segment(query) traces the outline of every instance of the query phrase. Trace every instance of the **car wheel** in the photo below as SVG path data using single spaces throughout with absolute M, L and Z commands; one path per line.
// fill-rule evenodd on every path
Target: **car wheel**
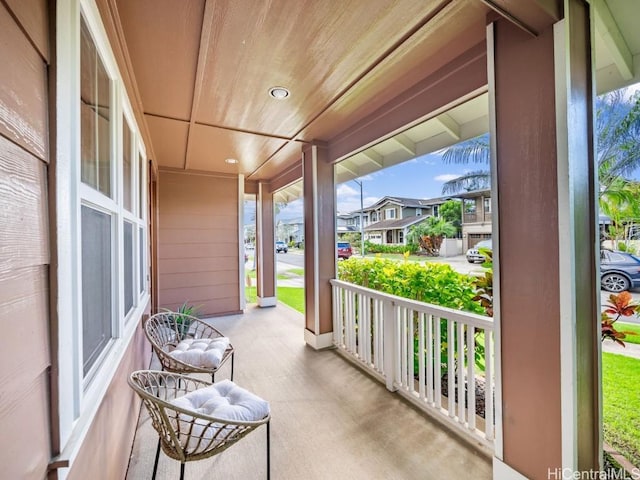
M 605 290 L 611 292 L 618 293 L 629 289 L 630 283 L 628 279 L 624 276 L 620 274 L 616 273 L 610 273 L 602 276 L 601 281 L 601 287 Z

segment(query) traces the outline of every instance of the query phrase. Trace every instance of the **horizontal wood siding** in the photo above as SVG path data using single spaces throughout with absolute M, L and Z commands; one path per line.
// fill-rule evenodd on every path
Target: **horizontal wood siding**
M 125 478 L 134 437 L 136 431 L 141 400 L 127 384 L 127 378 L 132 371 L 149 368 L 151 353 L 150 346 L 141 328 L 137 328 L 136 333 L 102 401 L 88 433 L 68 475 L 68 480 L 100 479 L 105 480 L 121 480 Z
M 48 38 L 47 27 L 48 16 L 46 0 L 21 1 L 8 0 L 0 3 L 0 114 L 0 326 L 3 332 L 0 338 L 0 432 L 0 461 L 2 478 L 40 480 L 46 477 L 50 454 L 49 384 L 48 373 L 51 362 L 49 344 L 49 246 L 47 197 L 48 134 L 47 75 Z
M 0 339 L 0 431 L 5 432 L 0 437 L 0 463 L 2 470 L 0 477 L 10 479 L 44 479 L 49 460 L 48 399 L 48 386 L 47 369 L 49 365 L 48 329 L 47 325 L 48 307 L 48 268 L 44 265 L 0 271 L 0 323 L 3 332 Z M 4 204 L 4 200 L 0 195 L 0 204 Z
M 0 116 L 0 134 L 21 146 L 42 160 L 48 161 L 48 151 L 47 118 L 48 114 L 47 99 L 47 67 L 41 56 L 34 48 L 19 26 L 15 22 L 7 9 L 0 2 L 0 30 L 1 34 L 0 49 Z
M 239 311 L 238 205 L 238 190 L 237 179 L 208 176 L 161 172 L 159 190 L 159 300 L 161 307 L 175 309 L 184 302 L 200 306 L 201 314 L 214 315 Z

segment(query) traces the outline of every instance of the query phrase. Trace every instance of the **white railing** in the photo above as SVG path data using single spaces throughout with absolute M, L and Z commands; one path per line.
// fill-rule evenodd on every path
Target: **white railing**
M 334 344 L 341 353 L 384 383 L 388 389 L 401 395 L 423 410 L 448 423 L 467 436 L 488 448 L 493 449 L 495 376 L 494 361 L 494 324 L 492 318 L 401 298 L 338 280 L 332 280 L 333 298 L 333 326 Z M 476 395 L 476 386 L 484 384 L 484 397 Z M 458 401 L 460 391 L 465 399 Z

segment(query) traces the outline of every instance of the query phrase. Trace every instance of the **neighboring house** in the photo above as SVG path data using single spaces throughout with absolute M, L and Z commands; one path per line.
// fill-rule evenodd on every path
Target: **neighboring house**
M 364 209 L 371 222 L 365 224 L 365 240 L 378 244 L 405 245 L 408 232 L 410 227 L 423 221 L 430 216 L 438 216 L 440 206 L 450 198 L 421 199 L 385 196 L 373 205 Z
M 465 251 L 484 239 L 490 239 L 492 234 L 491 189 L 485 189 L 455 195 L 462 200 L 462 223 L 463 251 Z
M 361 230 L 360 224 L 361 218 L 361 213 L 360 209 L 352 212 L 344 214 L 338 214 L 336 217 L 336 225 L 337 229 L 336 231 L 339 238 L 343 237 L 347 233 L 359 233 Z M 366 227 L 368 223 L 368 214 L 363 211 L 362 216 L 364 226 Z
M 298 244 L 304 242 L 304 222 L 303 218 L 294 218 L 280 221 L 277 226 L 278 239 L 290 243 Z

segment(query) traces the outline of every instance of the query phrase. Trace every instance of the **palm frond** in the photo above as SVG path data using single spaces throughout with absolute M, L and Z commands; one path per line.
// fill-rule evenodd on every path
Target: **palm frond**
M 444 163 L 462 164 L 473 163 L 481 163 L 488 164 L 490 160 L 489 135 L 487 134 L 470 139 L 451 146 L 444 151 L 443 158 Z
M 459 193 L 465 191 L 469 191 L 480 190 L 490 188 L 490 172 L 486 170 L 479 170 L 477 171 L 469 172 L 459 177 L 444 183 L 442 189 L 442 195 L 450 195 Z

